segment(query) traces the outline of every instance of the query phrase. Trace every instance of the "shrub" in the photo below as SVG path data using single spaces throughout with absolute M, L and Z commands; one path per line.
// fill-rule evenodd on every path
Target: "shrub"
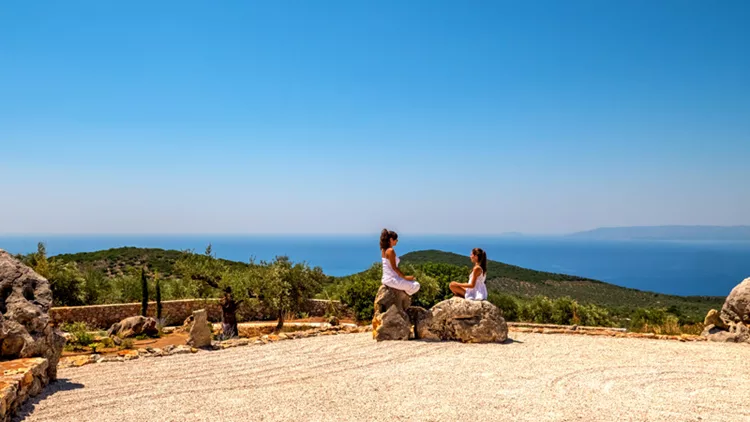
M 530 301 L 522 306 L 519 311 L 519 316 L 522 321 L 525 321 L 539 323 L 548 323 L 552 321 L 552 314 L 553 306 L 552 302 L 549 298 L 542 296 L 536 296 Z
M 578 310 L 578 317 L 580 321 L 579 324 L 586 326 L 616 326 L 610 315 L 609 311 L 606 309 L 593 304 L 588 305 L 579 305 Z
M 412 306 L 420 306 L 428 309 L 435 305 L 441 298 L 441 288 L 437 278 L 429 275 L 421 269 L 412 267 L 410 272 L 414 275 L 416 280 L 420 283 L 420 290 L 412 296 Z
M 134 343 L 133 339 L 129 338 L 126 338 L 122 340 L 120 347 L 120 349 L 127 350 L 133 349 L 134 347 Z
M 342 293 L 341 298 L 342 302 L 352 309 L 356 319 L 360 321 L 371 320 L 373 316 L 374 308 L 374 301 L 381 284 L 381 278 L 380 274 L 381 270 L 380 265 L 375 264 L 368 271 L 347 277 L 344 281 L 345 288 Z
M 519 306 L 517 301 L 513 297 L 509 295 L 496 293 L 493 292 L 489 294 L 488 301 L 499 308 L 502 311 L 504 319 L 507 321 L 517 321 L 518 319 Z
M 577 312 L 579 307 L 578 303 L 569 297 L 563 297 L 554 300 L 552 303 L 552 307 L 551 322 L 555 324 L 566 325 L 575 325 L 580 324 L 580 319 Z
M 82 322 L 76 322 L 72 323 L 66 323 L 61 326 L 62 330 L 68 332 L 71 336 L 68 341 L 69 344 L 83 346 L 87 346 L 95 341 L 94 340 L 93 336 L 88 332 L 88 328 L 86 324 Z

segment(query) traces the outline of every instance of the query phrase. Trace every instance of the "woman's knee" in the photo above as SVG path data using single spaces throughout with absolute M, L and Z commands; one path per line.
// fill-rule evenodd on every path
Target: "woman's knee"
M 420 290 L 421 286 L 419 282 L 414 281 L 414 289 L 412 294 L 416 293 Z

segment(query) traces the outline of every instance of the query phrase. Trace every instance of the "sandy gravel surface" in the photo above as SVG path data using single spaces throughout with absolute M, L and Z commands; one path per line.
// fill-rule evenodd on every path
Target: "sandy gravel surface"
M 488 420 L 555 421 L 571 420 L 594 421 L 750 421 L 750 345 L 698 343 L 586 336 L 511 333 L 516 342 L 500 345 L 467 345 L 456 343 L 391 342 L 375 343 L 368 334 L 328 336 L 213 352 L 88 366 L 60 370 L 60 381 L 24 407 L 21 419 L 28 421 L 218 421 L 222 420 L 295 421 Z

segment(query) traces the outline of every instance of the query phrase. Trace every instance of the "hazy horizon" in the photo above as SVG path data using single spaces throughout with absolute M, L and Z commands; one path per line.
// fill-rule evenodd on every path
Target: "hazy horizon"
M 730 0 L 718 3 L 679 0 L 610 2 L 584 0 L 531 2 L 479 1 L 352 2 L 335 0 L 324 3 L 230 3 L 219 7 L 195 1 L 110 3 L 10 2 L 0 12 L 0 42 L 4 66 L 0 66 L 0 173 L 3 182 L 0 233 L 89 234 L 368 234 L 386 227 L 411 234 L 504 234 L 558 235 L 611 226 L 708 225 L 750 225 L 750 196 L 748 192 L 750 145 L 750 2 Z

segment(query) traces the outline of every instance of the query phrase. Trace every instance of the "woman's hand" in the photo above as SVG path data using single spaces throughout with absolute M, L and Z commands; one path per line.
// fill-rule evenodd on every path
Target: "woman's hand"
M 404 276 L 405 280 L 410 281 L 414 281 L 414 276 L 405 276 L 405 278 Z

